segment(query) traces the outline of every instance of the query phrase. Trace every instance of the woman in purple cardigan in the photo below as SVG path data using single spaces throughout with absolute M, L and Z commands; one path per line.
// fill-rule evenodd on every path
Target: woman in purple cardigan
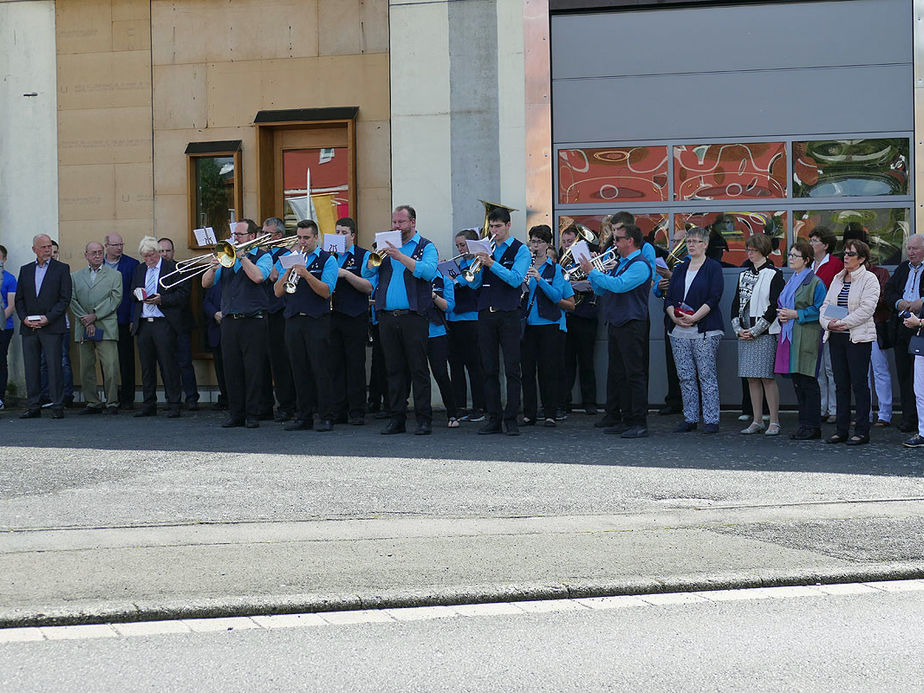
M 719 426 L 719 395 L 716 368 L 717 352 L 725 329 L 719 307 L 724 285 L 721 264 L 705 255 L 709 235 L 704 229 L 696 227 L 686 231 L 688 258 L 674 269 L 665 299 L 667 324 L 681 389 L 684 420 L 673 432 L 690 432 L 696 430 L 700 417 L 700 398 L 702 398 L 703 433 L 717 433 Z

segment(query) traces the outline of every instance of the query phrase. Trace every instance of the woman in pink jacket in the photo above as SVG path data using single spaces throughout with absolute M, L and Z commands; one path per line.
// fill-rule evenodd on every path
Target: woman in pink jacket
M 851 239 L 845 243 L 844 268 L 834 276 L 821 309 L 819 321 L 825 332 L 823 339 L 829 344 L 837 397 L 837 411 L 836 432 L 825 442 L 853 445 L 869 443 L 871 397 L 867 377 L 869 370 L 872 343 L 877 337 L 873 316 L 879 299 L 880 289 L 878 278 L 867 269 L 870 261 L 869 245 L 859 240 Z M 851 389 L 856 403 L 856 422 L 853 436 L 849 435 Z

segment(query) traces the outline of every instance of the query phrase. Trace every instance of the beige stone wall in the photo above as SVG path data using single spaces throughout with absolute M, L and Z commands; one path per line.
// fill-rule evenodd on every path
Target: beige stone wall
M 357 106 L 357 213 L 362 237 L 390 223 L 390 171 L 387 0 L 236 0 L 232 3 L 203 0 L 185 2 L 154 0 L 151 5 L 154 99 L 154 215 L 159 233 L 184 238 L 187 222 L 186 165 L 184 150 L 191 141 L 242 140 L 244 216 L 257 217 L 257 168 L 253 120 L 258 110 Z
M 59 233 L 64 259 L 77 266 L 82 263 L 82 248 L 88 240 L 98 240 L 111 231 L 119 231 L 125 238 L 128 253 L 153 226 L 152 124 L 151 63 L 148 0 L 57 0 L 56 5 L 56 33 L 58 101 L 58 171 Z

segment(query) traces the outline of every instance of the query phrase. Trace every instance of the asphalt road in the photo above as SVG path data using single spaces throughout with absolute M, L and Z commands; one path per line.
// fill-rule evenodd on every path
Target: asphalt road
M 541 603 L 458 610 L 462 613 L 380 614 L 341 614 L 333 626 L 313 620 L 287 627 L 216 623 L 218 631 L 190 632 L 211 627 L 206 623 L 172 624 L 173 632 L 160 635 L 125 635 L 103 625 L 86 640 L 79 633 L 42 629 L 47 637 L 78 638 L 0 644 L 0 688 L 9 691 L 121 691 L 125 690 L 274 691 L 498 691 L 770 691 L 789 690 L 829 692 L 920 691 L 924 686 L 919 644 L 924 640 L 924 592 L 920 583 L 914 591 L 886 592 L 846 585 L 838 596 L 814 590 L 753 594 L 748 591 L 647 601 L 629 598 L 618 604 Z

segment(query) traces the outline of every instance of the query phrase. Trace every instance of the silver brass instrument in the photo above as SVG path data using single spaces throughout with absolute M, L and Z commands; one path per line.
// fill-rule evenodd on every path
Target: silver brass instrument
M 592 257 L 590 261 L 593 268 L 605 273 L 611 271 L 616 265 L 619 258 L 615 248 L 610 248 L 606 252 Z M 567 281 L 579 281 L 587 278 L 586 274 L 579 263 L 575 263 L 563 270 L 564 276 Z
M 245 253 L 267 242 L 272 234 L 265 234 L 250 241 L 238 244 L 225 240 L 216 242 L 214 252 L 178 261 L 175 270 L 161 277 L 159 283 L 162 289 L 167 290 L 189 279 L 202 275 L 210 269 L 216 260 L 224 268 L 232 268 L 241 252 Z M 177 276 L 175 280 L 170 279 Z
M 297 289 L 297 285 L 301 277 L 295 270 L 295 267 L 292 267 L 289 272 L 289 277 L 284 284 L 284 291 L 288 294 L 294 294 Z
M 496 209 L 505 209 L 510 212 L 519 211 L 514 208 L 500 204 L 479 200 L 484 207 L 484 219 L 480 237 L 483 240 L 490 238 L 490 247 L 492 255 L 496 248 L 496 246 L 493 236 L 490 231 L 489 215 Z M 476 258 L 469 267 L 464 271 L 463 276 L 467 282 L 473 281 L 477 275 L 482 269 L 483 263 L 480 258 Z

